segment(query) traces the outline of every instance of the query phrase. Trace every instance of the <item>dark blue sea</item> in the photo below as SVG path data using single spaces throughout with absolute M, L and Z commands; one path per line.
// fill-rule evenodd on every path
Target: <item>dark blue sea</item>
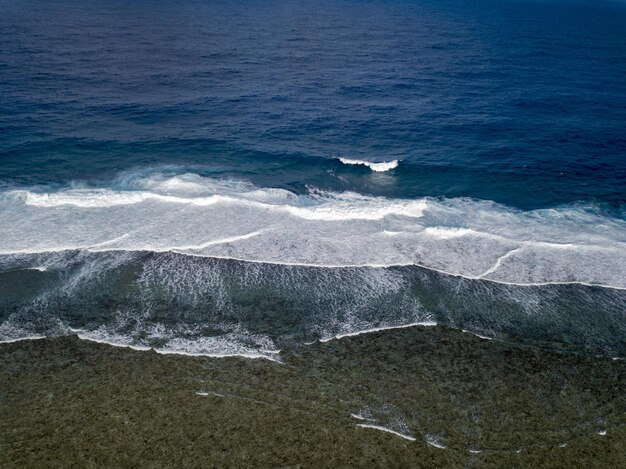
M 0 340 L 73 333 L 89 339 L 174 352 L 271 357 L 281 347 L 376 329 L 417 324 L 444 324 L 498 340 L 530 342 L 616 356 L 626 355 L 626 3 L 622 1 L 544 0 L 278 1 L 30 1 L 0 1 Z

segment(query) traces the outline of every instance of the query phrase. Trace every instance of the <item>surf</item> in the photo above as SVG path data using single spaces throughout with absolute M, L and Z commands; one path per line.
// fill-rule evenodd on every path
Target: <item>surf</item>
M 311 186 L 306 194 L 296 194 L 285 189 L 257 186 L 242 180 L 213 178 L 191 173 L 172 175 L 146 170 L 118 178 L 101 187 L 76 186 L 44 191 L 31 188 L 8 189 L 0 193 L 0 255 L 11 255 L 78 250 L 176 252 L 188 255 L 284 265 L 328 267 L 414 265 L 461 277 L 518 285 L 570 284 L 575 283 L 613 288 L 626 288 L 626 221 L 610 216 L 592 205 L 573 205 L 537 210 L 523 211 L 490 201 L 461 198 L 450 199 L 426 197 L 414 199 L 389 198 L 356 193 L 322 191 Z
M 264 355 L 271 358 L 279 350 L 318 341 L 323 343 L 397 328 L 447 326 L 491 339 L 546 344 L 562 342 L 562 346 L 612 356 L 624 356 L 626 297 L 624 291 L 576 284 L 558 285 L 518 286 L 452 276 L 416 266 L 388 267 L 321 267 L 257 263 L 166 252 L 97 251 L 78 250 L 34 254 L 0 255 L 0 340 L 71 334 L 77 333 L 83 338 L 136 347 L 153 348 L 158 351 L 210 355 Z M 34 270 L 33 266 L 45 266 L 45 270 Z

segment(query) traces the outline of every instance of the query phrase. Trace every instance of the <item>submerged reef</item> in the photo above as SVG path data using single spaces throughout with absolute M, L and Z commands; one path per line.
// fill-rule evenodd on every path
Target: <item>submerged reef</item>
M 489 340 L 442 326 L 417 326 L 346 337 L 283 350 L 277 361 L 236 357 L 220 358 L 167 355 L 81 340 L 76 335 L 0 344 L 0 446 L 0 464 L 4 467 L 33 466 L 98 466 L 291 467 L 369 466 L 390 467 L 622 467 L 626 461 L 626 364 L 623 360 L 567 353 Z

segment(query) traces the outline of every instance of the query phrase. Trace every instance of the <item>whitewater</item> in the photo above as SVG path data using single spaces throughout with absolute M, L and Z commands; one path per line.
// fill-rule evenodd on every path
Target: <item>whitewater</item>
M 306 194 L 297 194 L 281 188 L 259 187 L 243 180 L 212 178 L 189 172 L 172 175 L 157 170 L 124 173 L 100 188 L 77 183 L 58 188 L 8 188 L 0 193 L 0 256 L 76 250 L 174 252 L 189 255 L 267 263 L 327 267 L 415 265 L 462 277 L 521 285 L 538 285 L 550 283 L 576 283 L 626 289 L 626 221 L 609 215 L 597 206 L 578 204 L 538 210 L 522 211 L 489 201 L 466 198 L 431 198 L 406 199 L 377 197 L 351 192 L 329 192 L 310 187 Z
M 387 162 L 371 162 L 363 160 L 345 158 L 341 157 L 338 158 L 340 162 L 346 165 L 361 165 L 367 167 L 373 171 L 378 172 L 385 172 L 397 168 L 399 163 L 398 160 L 394 160 Z

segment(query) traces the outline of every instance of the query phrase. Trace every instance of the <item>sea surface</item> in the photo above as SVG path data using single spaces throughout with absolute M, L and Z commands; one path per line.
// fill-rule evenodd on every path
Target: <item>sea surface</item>
M 0 1 L 0 340 L 77 333 L 83 338 L 177 353 L 274 357 L 279 349 L 371 330 L 415 324 L 444 324 L 489 338 L 623 357 L 626 353 L 626 3 L 622 1 L 543 0 L 289 1 Z

